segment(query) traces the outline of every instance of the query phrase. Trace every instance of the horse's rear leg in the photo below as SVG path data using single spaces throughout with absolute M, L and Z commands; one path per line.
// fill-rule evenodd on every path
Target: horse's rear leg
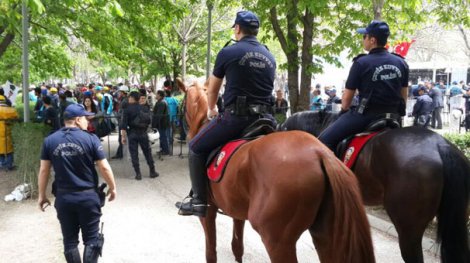
M 399 244 L 403 260 L 408 263 L 423 263 L 422 239 L 425 230 L 428 224 L 432 219 L 435 212 L 429 211 L 430 207 L 426 212 L 424 209 L 425 203 L 418 203 L 421 201 L 410 201 L 405 204 L 397 200 L 386 202 L 384 204 L 387 211 L 397 231 L 399 239 Z
M 205 235 L 206 247 L 206 262 L 211 263 L 217 263 L 216 240 L 216 224 L 215 224 L 217 213 L 217 209 L 214 205 L 210 205 L 207 209 L 207 214 L 205 218 L 201 217 L 200 220 L 204 230 Z
M 233 228 L 232 247 L 232 251 L 235 257 L 235 260 L 240 263 L 242 262 L 242 258 L 244 253 L 244 248 L 243 239 L 245 220 L 241 220 L 233 219 Z

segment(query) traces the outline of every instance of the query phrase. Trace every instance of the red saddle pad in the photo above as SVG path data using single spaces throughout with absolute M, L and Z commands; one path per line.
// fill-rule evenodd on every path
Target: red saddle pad
M 223 146 L 219 153 L 214 157 L 207 169 L 207 174 L 210 180 L 215 182 L 219 182 L 222 178 L 225 170 L 225 168 L 233 154 L 237 151 L 239 147 L 247 142 L 247 140 L 235 140 L 237 141 L 232 141 Z
M 349 144 L 347 149 L 344 154 L 342 159 L 345 164 L 348 168 L 352 169 L 359 154 L 368 141 L 376 135 L 380 133 L 378 132 L 373 132 L 369 133 L 364 133 L 358 134 L 353 138 Z

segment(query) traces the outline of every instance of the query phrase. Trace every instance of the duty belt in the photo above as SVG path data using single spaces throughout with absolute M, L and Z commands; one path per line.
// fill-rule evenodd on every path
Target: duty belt
M 243 108 L 239 109 L 236 108 L 236 104 L 232 104 L 228 106 L 226 106 L 225 110 L 237 116 L 245 116 L 256 115 L 272 113 L 272 107 L 267 105 L 259 104 L 250 104 Z

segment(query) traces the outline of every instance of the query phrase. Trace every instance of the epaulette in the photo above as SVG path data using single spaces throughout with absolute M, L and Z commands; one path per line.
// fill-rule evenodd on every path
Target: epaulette
M 227 42 L 226 43 L 223 47 L 224 48 L 231 44 L 232 42 L 236 43 L 239 42 L 233 39 L 231 39 Z
M 397 53 L 393 52 L 391 54 L 399 57 L 403 59 L 404 59 L 406 58 Z
M 361 54 L 357 55 L 357 56 L 353 58 L 353 62 L 354 62 L 361 57 L 368 55 L 366 54 Z

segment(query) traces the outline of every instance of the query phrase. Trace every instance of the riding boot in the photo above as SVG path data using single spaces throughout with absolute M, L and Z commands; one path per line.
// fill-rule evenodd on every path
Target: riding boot
M 190 200 L 186 202 L 177 202 L 176 205 L 179 210 L 179 215 L 194 215 L 202 217 L 205 217 L 206 213 L 207 203 L 207 186 L 206 165 L 205 167 L 206 160 L 206 156 L 196 154 L 190 150 L 189 155 L 189 168 L 190 176 L 192 187 L 192 195 Z
M 98 257 L 100 256 L 101 248 L 98 247 L 94 245 L 87 245 L 89 246 L 85 246 L 83 258 L 83 263 L 97 263 L 98 261 Z
M 64 255 L 67 263 L 81 263 L 80 253 L 78 249 L 79 248 L 73 248 L 75 249 L 71 249 L 64 252 Z
M 156 173 L 155 166 L 151 166 L 150 169 L 150 173 L 149 177 L 151 178 L 155 178 L 159 176 L 159 174 L 157 171 Z

